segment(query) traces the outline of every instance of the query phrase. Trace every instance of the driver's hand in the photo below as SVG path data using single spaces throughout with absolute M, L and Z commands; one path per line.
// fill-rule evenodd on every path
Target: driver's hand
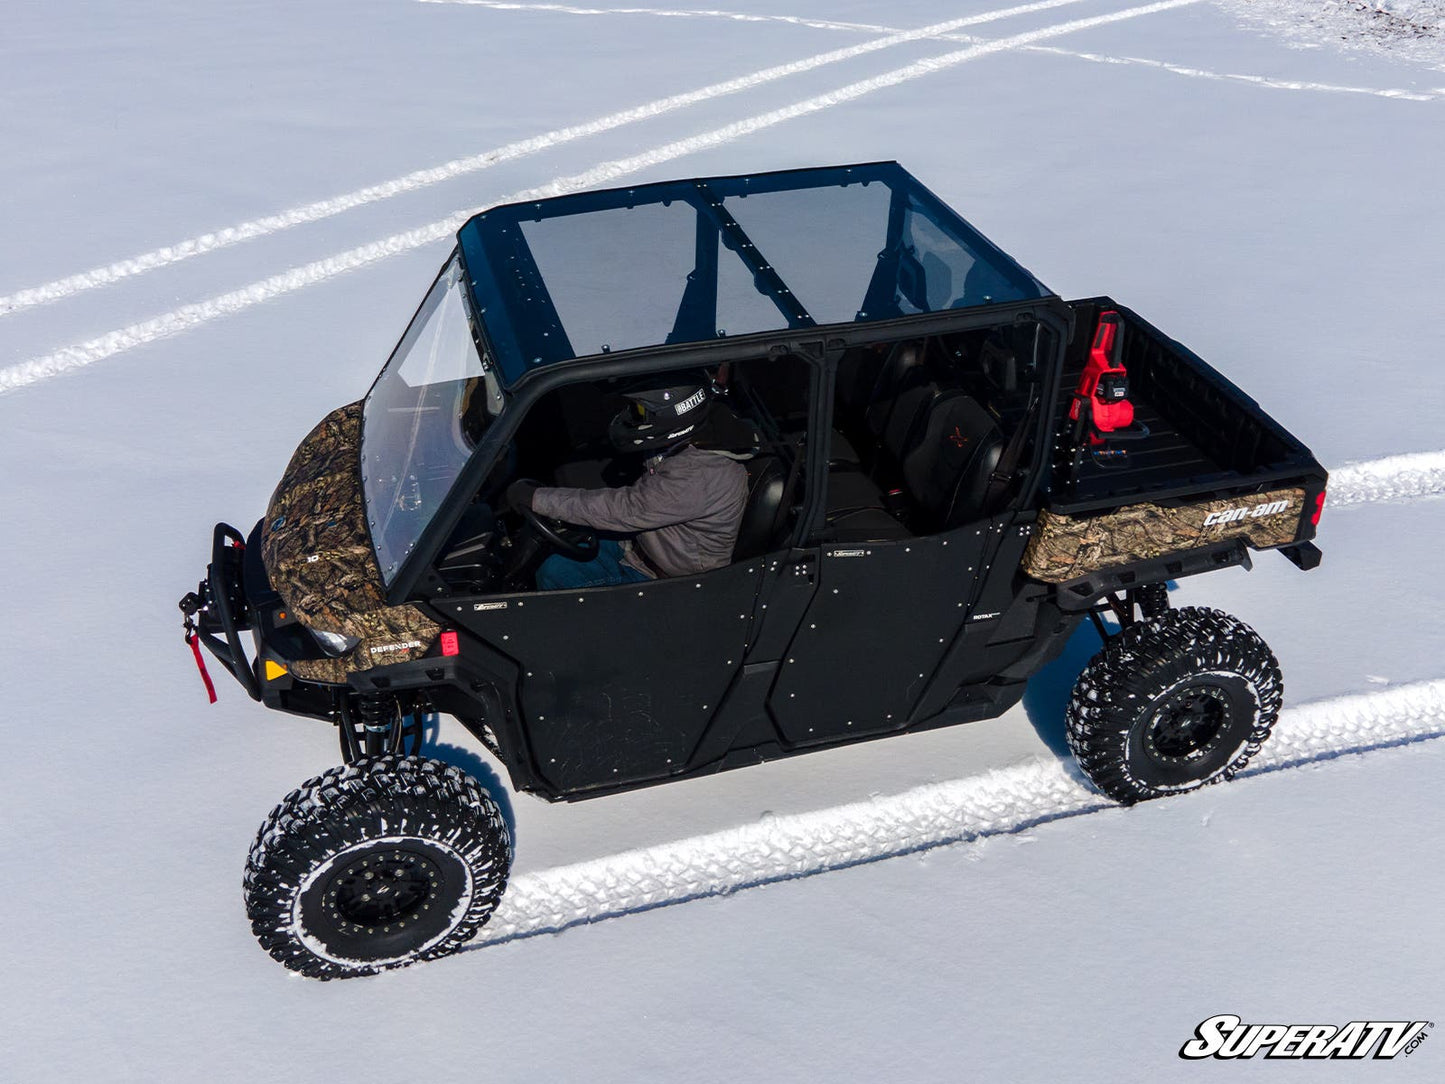
M 515 481 L 506 490 L 506 500 L 509 507 L 519 512 L 530 511 L 532 507 L 533 495 L 539 487 L 535 482 L 523 479 Z

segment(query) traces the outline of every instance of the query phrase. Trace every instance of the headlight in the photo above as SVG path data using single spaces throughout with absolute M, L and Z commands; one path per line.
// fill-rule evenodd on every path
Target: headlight
M 340 634 L 310 629 L 311 634 L 315 637 L 325 651 L 334 657 L 338 657 L 347 654 L 360 642 L 360 638 L 345 636 Z

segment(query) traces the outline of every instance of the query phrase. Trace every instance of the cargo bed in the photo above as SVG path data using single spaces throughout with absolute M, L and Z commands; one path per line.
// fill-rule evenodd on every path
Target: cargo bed
M 1308 450 L 1239 389 L 1191 351 L 1167 337 L 1135 313 L 1104 296 L 1069 303 L 1077 318 L 1064 362 L 1050 508 L 1059 513 L 1078 514 L 1142 501 L 1163 502 L 1257 492 L 1291 483 L 1312 490 L 1323 486 L 1326 474 Z M 1136 421 L 1148 428 L 1148 437 L 1116 444 L 1129 452 L 1123 466 L 1102 467 L 1085 455 L 1077 465 L 1068 408 L 1084 368 L 1099 312 L 1117 310 L 1124 322 L 1123 362 L 1127 370 Z

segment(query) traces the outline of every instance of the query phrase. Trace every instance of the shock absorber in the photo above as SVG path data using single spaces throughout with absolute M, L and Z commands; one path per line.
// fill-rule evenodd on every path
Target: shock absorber
M 1141 618 L 1148 619 L 1160 616 L 1171 608 L 1166 583 L 1150 583 L 1135 588 L 1133 593 Z
M 372 695 L 365 695 L 358 698 L 358 717 L 364 732 L 365 756 L 376 756 L 392 750 L 394 729 L 399 733 L 401 720 L 400 707 L 395 694 L 383 693 Z

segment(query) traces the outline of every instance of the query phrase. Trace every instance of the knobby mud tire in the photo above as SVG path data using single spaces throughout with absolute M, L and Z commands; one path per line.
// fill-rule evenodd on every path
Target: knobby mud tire
M 292 791 L 262 823 L 249 854 L 243 885 L 247 911 L 255 936 L 272 957 L 295 972 L 321 979 L 363 976 L 448 954 L 470 939 L 492 914 L 505 889 L 512 856 L 512 841 L 498 804 L 470 775 L 439 761 L 413 756 L 384 755 L 333 768 Z
M 1270 734 L 1282 703 L 1282 677 L 1277 660 L 1260 636 L 1240 620 L 1214 609 L 1185 607 L 1143 620 L 1110 639 L 1084 670 L 1074 688 L 1066 711 L 1067 739 L 1081 769 L 1105 795 L 1126 804 L 1186 791 L 1231 778 L 1249 762 Z

